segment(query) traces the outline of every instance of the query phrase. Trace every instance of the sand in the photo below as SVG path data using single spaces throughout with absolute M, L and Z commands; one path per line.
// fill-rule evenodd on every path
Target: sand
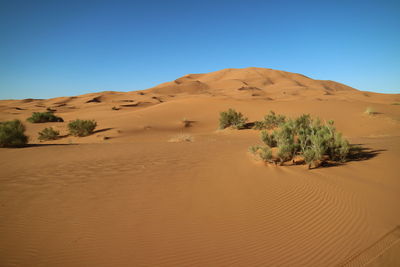
M 398 160 L 400 153 L 400 105 L 400 96 L 365 92 L 331 81 L 317 81 L 299 74 L 260 68 L 241 69 L 228 69 L 206 74 L 190 74 L 171 82 L 138 92 L 102 92 L 73 97 L 39 100 L 0 100 L 0 121 L 17 118 L 24 121 L 33 112 L 53 108 L 66 122 L 38 124 L 25 123 L 31 146 L 18 149 L 0 149 L 0 266 L 366 266 L 399 266 L 400 186 Z M 338 129 L 354 144 L 360 144 L 367 149 L 363 159 L 338 166 L 309 170 L 304 166 L 279 167 L 256 162 L 247 152 L 248 146 L 260 143 L 259 132 L 254 130 L 217 130 L 219 112 L 231 107 L 240 111 L 252 120 L 260 119 L 270 110 L 290 116 L 309 113 L 324 120 L 334 119 Z M 97 120 L 98 127 L 93 135 L 81 138 L 67 136 L 67 122 L 76 118 Z M 49 125 L 59 130 L 64 137 L 56 141 L 38 142 L 36 133 Z M 181 135 L 193 137 L 190 141 L 175 141 Z M 377 113 L 369 116 L 363 112 L 371 106 Z M 184 121 L 191 121 L 187 128 Z

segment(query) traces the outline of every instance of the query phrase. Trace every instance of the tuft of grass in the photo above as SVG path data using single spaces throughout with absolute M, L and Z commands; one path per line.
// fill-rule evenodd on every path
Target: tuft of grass
M 25 130 L 25 127 L 20 120 L 11 120 L 13 121 L 0 122 L 0 147 L 21 147 L 25 145 L 28 141 L 28 137 L 24 134 Z
M 68 128 L 71 135 L 76 136 L 82 137 L 87 136 L 93 133 L 97 125 L 97 122 L 94 120 L 82 120 L 76 119 L 78 120 L 73 121 L 68 124 Z
M 237 112 L 233 109 L 229 109 L 228 111 L 222 112 L 220 113 L 219 126 L 220 129 L 224 129 L 230 127 L 234 128 L 235 129 L 241 129 L 245 128 L 245 125 L 248 119 L 244 117 L 242 113 L 238 112 Z
M 55 140 L 59 138 L 59 131 L 54 130 L 52 127 L 51 127 L 43 129 L 41 132 L 38 133 L 39 135 L 38 139 L 41 141 Z
M 400 102 L 394 102 L 396 103 L 392 103 L 392 105 L 400 105 Z
M 181 134 L 176 135 L 172 137 L 167 141 L 169 142 L 192 142 L 194 141 L 194 137 L 192 135 L 186 134 L 181 133 Z
M 376 114 L 375 110 L 371 107 L 367 107 L 365 111 L 363 112 L 366 114 L 372 116 L 370 115 L 375 115 Z
M 64 120 L 60 117 L 57 116 L 52 113 L 54 112 L 33 112 L 31 117 L 30 117 L 26 120 L 32 123 L 37 123 L 54 122 L 63 122 Z

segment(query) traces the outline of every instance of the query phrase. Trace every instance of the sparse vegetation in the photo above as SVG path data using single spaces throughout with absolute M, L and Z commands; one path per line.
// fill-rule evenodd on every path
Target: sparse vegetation
M 271 111 L 266 115 L 264 116 L 264 120 L 262 121 L 256 121 L 254 124 L 253 129 L 260 130 L 266 129 L 270 130 L 275 128 L 282 124 L 286 121 L 286 117 L 283 115 L 279 114 L 275 114 L 275 112 Z
M 74 121 L 73 121 L 68 124 L 68 128 L 71 135 L 80 137 L 87 136 L 93 133 L 95 128 L 96 128 L 97 124 L 95 120 L 82 120 L 78 119 Z
M 57 131 L 55 130 L 51 127 L 43 129 L 40 133 L 39 131 L 39 135 L 38 139 L 41 141 L 45 141 L 58 139 L 59 137 L 59 131 Z
M 189 120 L 185 118 L 183 118 L 182 121 L 181 121 L 184 127 L 187 128 L 192 126 L 193 121 Z
M 174 136 L 167 141 L 169 142 L 193 142 L 194 140 L 193 136 L 188 134 L 184 134 L 182 133 L 180 134 L 179 134 L 175 136 Z
M 257 146 L 249 148 L 249 151 L 267 162 L 275 162 L 281 165 L 290 161 L 294 162 L 295 157 L 300 157 L 302 161 L 308 164 L 309 168 L 313 167 L 317 167 L 326 162 L 332 161 L 335 162 L 344 162 L 350 151 L 350 146 L 348 141 L 344 139 L 341 133 L 336 132 L 333 120 L 323 124 L 319 119 L 313 120 L 310 115 L 306 114 L 293 120 L 291 119 L 283 121 L 283 119 L 279 120 L 279 127 L 271 133 L 265 130 L 261 132 L 261 139 L 266 146 Z M 276 120 L 271 120 L 275 124 Z M 273 112 L 269 114 L 275 115 Z
M 242 113 L 238 112 L 237 112 L 233 109 L 229 109 L 228 111 L 222 112 L 220 113 L 219 126 L 220 129 L 224 129 L 230 127 L 234 128 L 235 129 L 241 129 L 245 128 L 245 125 L 248 119 L 244 117 Z
M 57 116 L 52 113 L 54 112 L 33 112 L 31 117 L 27 119 L 29 122 L 33 123 L 37 123 L 54 122 L 63 122 L 64 120 L 60 117 Z
M 25 130 L 25 127 L 20 120 L 11 120 L 13 121 L 0 122 L 0 147 L 21 147 L 25 145 L 28 141 L 28 137 L 24 134 Z
M 376 114 L 375 110 L 373 108 L 369 107 L 368 106 L 364 112 L 364 113 L 368 115 L 372 115 Z

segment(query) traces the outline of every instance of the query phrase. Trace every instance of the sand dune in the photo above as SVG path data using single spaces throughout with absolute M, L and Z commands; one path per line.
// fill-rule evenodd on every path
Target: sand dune
M 400 105 L 400 96 L 365 92 L 331 81 L 314 80 L 299 74 L 260 68 L 228 69 L 205 74 L 191 74 L 146 90 L 130 92 L 102 92 L 70 97 L 0 101 L 0 121 L 19 118 L 24 121 L 32 146 L 20 149 L 0 149 L 0 266 L 366 266 L 396 266 L 399 261 L 398 253 L 400 216 L 398 205 L 400 198 L 400 186 L 397 163 L 400 153 Z M 362 144 L 366 151 L 364 157 L 339 166 L 309 170 L 303 166 L 277 167 L 256 162 L 247 153 L 248 146 L 260 143 L 258 130 L 217 130 L 219 112 L 232 107 L 244 113 L 250 121 L 259 120 L 270 110 L 290 116 L 309 113 L 324 120 L 334 119 L 338 129 L 354 144 Z M 98 127 L 93 135 L 82 138 L 67 136 L 67 122 L 76 118 L 97 120 Z M 43 111 L 52 108 L 66 122 L 37 124 L 25 122 L 32 112 Z M 39 142 L 36 133 L 49 125 L 55 128 L 65 137 L 55 141 Z M 192 142 L 168 142 L 181 133 L 194 137 Z M 377 113 L 371 116 L 364 114 L 366 107 L 372 107 Z

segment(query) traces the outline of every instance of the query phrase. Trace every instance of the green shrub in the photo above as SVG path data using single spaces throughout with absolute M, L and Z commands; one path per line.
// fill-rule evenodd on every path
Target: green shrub
M 249 148 L 249 152 L 256 156 L 257 156 L 266 162 L 271 162 L 273 157 L 272 156 L 272 151 L 269 147 L 265 146 L 250 146 Z
M 60 117 L 56 116 L 51 112 L 33 112 L 32 116 L 29 118 L 27 120 L 32 123 L 37 123 L 54 122 L 63 122 L 64 120 Z
M 93 133 L 94 129 L 96 128 L 97 124 L 95 120 L 82 120 L 76 119 L 78 120 L 73 121 L 68 124 L 68 128 L 71 135 L 80 137 L 87 136 Z
M 261 159 L 267 162 L 270 162 L 272 159 L 272 150 L 268 147 L 261 147 L 259 150 L 259 155 Z
M 261 140 L 268 146 L 272 148 L 277 146 L 277 142 L 274 133 L 270 134 L 266 131 L 262 131 L 261 134 Z
M 54 130 L 52 127 L 51 127 L 43 129 L 40 133 L 39 131 L 39 135 L 38 139 L 41 141 L 54 140 L 59 138 L 59 131 Z
M 253 129 L 257 130 L 261 130 L 266 129 L 265 126 L 264 122 L 262 121 L 255 121 L 253 127 Z
M 326 123 L 322 123 L 319 119 L 313 120 L 310 115 L 306 114 L 293 120 L 279 119 L 279 127 L 270 134 L 266 131 L 261 131 L 261 140 L 267 145 L 256 150 L 259 155 L 261 150 L 270 151 L 272 147 L 277 147 L 277 152 L 275 162 L 278 161 L 282 164 L 290 160 L 294 161 L 296 155 L 302 156 L 310 168 L 312 164 L 317 165 L 326 160 L 341 162 L 345 161 L 350 152 L 350 143 L 343 137 L 341 133 L 336 132 L 333 120 Z M 268 154 L 266 161 L 273 161 L 271 152 L 271 156 Z M 271 112 L 271 119 L 275 113 Z
M 281 114 L 276 115 L 274 111 L 270 111 L 264 118 L 264 124 L 266 129 L 272 129 L 278 127 L 278 126 L 286 121 L 286 117 L 283 115 L 279 115 Z
M 244 128 L 247 121 L 247 117 L 246 119 L 240 112 L 237 112 L 233 109 L 229 109 L 228 111 L 220 113 L 219 126 L 220 129 L 224 129 L 230 127 L 234 128 L 235 129 L 242 129 Z
M 250 146 L 248 150 L 249 150 L 249 152 L 253 154 L 257 154 L 258 150 L 262 147 L 258 145 L 255 146 Z
M 20 147 L 25 145 L 28 141 L 28 137 L 24 134 L 25 130 L 25 126 L 22 124 L 20 120 L 14 120 L 12 121 L 0 122 L 0 147 Z
M 267 129 L 270 130 L 275 128 L 282 124 L 286 121 L 286 117 L 284 115 L 276 114 L 272 111 L 270 111 L 269 114 L 265 115 L 263 120 L 254 122 L 254 124 L 253 129 L 258 130 L 263 130 Z

